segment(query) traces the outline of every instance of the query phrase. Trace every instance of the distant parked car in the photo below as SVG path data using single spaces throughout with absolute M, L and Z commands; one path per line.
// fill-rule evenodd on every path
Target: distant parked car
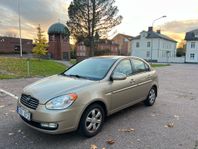
M 38 130 L 46 133 L 55 134 L 65 133 L 70 131 L 79 130 L 84 136 L 89 137 L 95 136 L 102 128 L 105 117 L 110 115 L 125 108 L 133 105 L 144 100 L 145 105 L 152 106 L 155 102 L 158 90 L 158 78 L 155 70 L 145 61 L 137 57 L 115 56 L 105 56 L 103 57 L 95 57 L 87 59 L 73 66 L 61 74 L 49 77 L 36 82 L 24 88 L 23 92 L 17 106 L 18 113 L 26 124 Z

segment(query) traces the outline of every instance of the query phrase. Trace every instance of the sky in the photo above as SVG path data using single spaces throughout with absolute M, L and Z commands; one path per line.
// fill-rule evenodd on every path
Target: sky
M 183 39 L 185 35 L 185 32 L 195 29 L 198 29 L 198 0 L 116 0 L 115 4 L 119 9 L 119 14 L 123 16 L 123 20 L 121 24 L 113 29 L 109 34 L 109 39 L 118 33 L 122 33 L 133 36 L 137 36 L 142 30 L 147 30 L 149 25 L 151 27 L 153 20 L 154 20 L 162 16 L 166 15 L 167 17 L 154 22 L 154 30 L 161 29 L 161 34 L 165 34 L 179 41 Z M 22 34 L 22 38 L 28 38 L 35 39 L 37 31 L 36 28 L 39 23 L 46 35 L 49 26 L 56 22 L 60 22 L 65 24 L 68 19 L 67 10 L 71 0 L 20 0 L 21 12 Z M 0 0 L 0 35 L 14 36 L 19 37 L 18 28 L 18 0 Z

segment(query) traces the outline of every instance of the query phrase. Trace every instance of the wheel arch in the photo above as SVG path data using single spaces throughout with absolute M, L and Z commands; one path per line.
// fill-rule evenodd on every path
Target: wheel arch
M 83 115 L 87 108 L 94 104 L 98 104 L 103 108 L 105 113 L 105 117 L 108 116 L 108 112 L 106 103 L 100 99 L 96 99 L 86 105 L 84 109 L 82 110 L 78 123 L 78 127 L 79 129 L 79 125 Z
M 152 88 L 154 88 L 156 92 L 156 96 L 158 96 L 158 88 L 156 84 L 154 84 L 153 83 Z

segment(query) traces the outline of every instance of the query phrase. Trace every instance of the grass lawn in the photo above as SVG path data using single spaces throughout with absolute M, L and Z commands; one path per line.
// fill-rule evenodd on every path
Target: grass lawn
M 10 79 L 15 78 L 30 77 L 43 76 L 48 76 L 56 74 L 63 72 L 66 68 L 66 66 L 62 64 L 55 62 L 51 60 L 46 60 L 30 59 L 29 62 L 29 76 L 28 75 L 27 59 L 21 58 L 8 58 L 0 57 L 0 79 Z
M 156 68 L 157 67 L 161 67 L 170 66 L 170 64 L 151 64 L 152 67 Z
M 77 62 L 77 60 L 75 59 L 71 59 L 70 62 L 72 65 L 76 64 Z

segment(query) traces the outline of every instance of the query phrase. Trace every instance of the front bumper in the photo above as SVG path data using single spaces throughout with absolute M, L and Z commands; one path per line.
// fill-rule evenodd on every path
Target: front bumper
M 36 110 L 31 109 L 23 105 L 19 100 L 17 104 L 17 106 L 21 107 L 27 110 L 31 113 L 31 121 L 26 120 L 25 118 L 21 117 L 26 124 L 31 127 L 39 131 L 40 131 L 51 134 L 59 134 L 73 131 L 77 129 L 79 124 L 80 118 L 82 112 L 81 111 L 83 108 L 84 107 L 70 108 L 63 110 L 50 110 L 46 109 L 45 105 L 43 105 L 39 104 Z M 52 129 L 44 127 L 41 126 L 41 123 L 53 123 L 57 124 L 57 128 Z

